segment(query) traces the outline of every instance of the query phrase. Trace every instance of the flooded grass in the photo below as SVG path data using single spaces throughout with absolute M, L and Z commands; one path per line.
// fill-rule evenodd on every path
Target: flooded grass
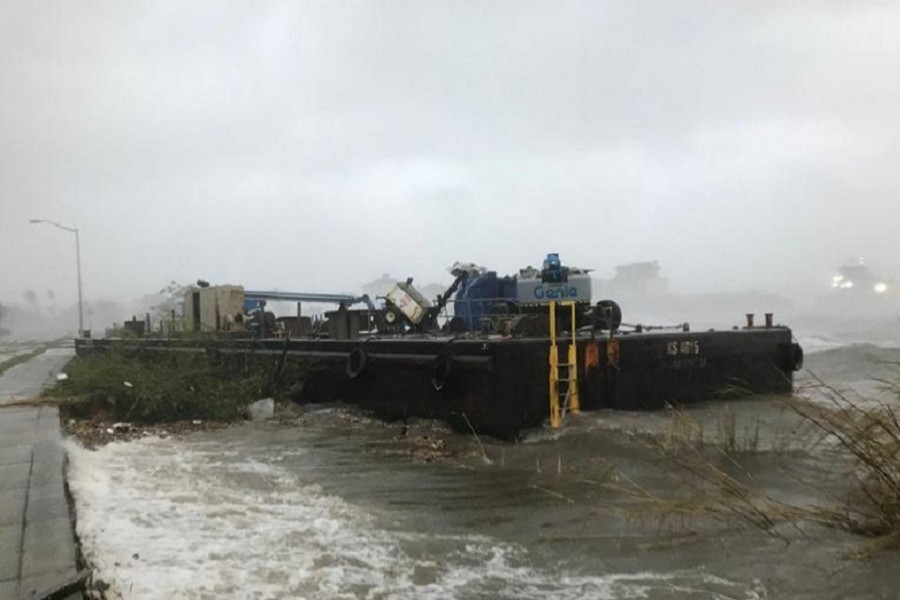
M 900 546 L 900 421 L 895 404 L 870 398 L 857 399 L 816 379 L 815 384 L 804 387 L 801 394 L 782 401 L 784 408 L 799 420 L 791 432 L 795 447 L 806 446 L 800 453 L 807 458 L 813 454 L 829 465 L 831 483 L 797 474 L 790 476 L 792 484 L 807 488 L 804 502 L 779 497 L 754 477 L 752 463 L 766 462 L 769 469 L 787 463 L 787 446 L 760 450 L 760 422 L 739 428 L 733 411 L 717 414 L 717 433 L 710 440 L 702 423 L 687 411 L 674 410 L 668 430 L 660 435 L 634 434 L 635 439 L 685 473 L 687 485 L 678 493 L 652 491 L 622 475 L 625 489 L 661 515 L 707 515 L 721 520 L 742 522 L 784 539 L 782 525 L 798 527 L 808 523 L 849 532 L 870 539 L 860 550 L 861 554 Z M 899 379 L 885 383 L 885 390 L 897 395 L 900 386 Z

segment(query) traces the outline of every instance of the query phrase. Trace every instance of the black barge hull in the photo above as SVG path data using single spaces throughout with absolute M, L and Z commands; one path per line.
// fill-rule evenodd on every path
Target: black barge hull
M 383 418 L 425 417 L 445 420 L 458 430 L 485 433 L 503 439 L 515 439 L 522 430 L 541 426 L 550 414 L 548 338 L 463 338 L 398 336 L 351 340 L 306 339 L 296 340 L 221 340 L 212 345 L 213 351 L 240 356 L 283 356 L 306 365 L 303 398 L 307 402 L 347 401 L 372 410 Z M 760 394 L 791 394 L 793 373 L 803 359 L 788 327 L 772 327 L 725 331 L 632 333 L 610 338 L 581 338 L 577 339 L 579 392 L 582 411 L 601 409 L 648 410 L 728 396 L 732 397 Z M 148 351 L 210 351 L 210 342 L 152 339 L 130 341 L 77 340 L 79 356 L 104 349 L 113 344 L 137 345 Z

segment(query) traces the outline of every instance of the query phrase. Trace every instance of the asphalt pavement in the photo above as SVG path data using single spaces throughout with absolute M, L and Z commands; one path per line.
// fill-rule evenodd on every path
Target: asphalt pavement
M 54 348 L 0 375 L 0 600 L 35 599 L 49 597 L 77 577 L 77 554 L 73 514 L 66 492 L 65 469 L 66 457 L 61 434 L 57 407 L 10 405 L 15 402 L 37 396 L 73 355 L 73 349 Z M 80 598 L 80 593 L 66 597 Z

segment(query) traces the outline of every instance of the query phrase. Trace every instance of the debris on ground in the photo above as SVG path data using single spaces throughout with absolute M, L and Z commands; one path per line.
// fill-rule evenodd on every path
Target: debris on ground
M 206 422 L 198 420 L 188 421 L 180 421 L 157 424 L 138 424 L 122 422 L 111 422 L 101 416 L 89 419 L 79 419 L 69 418 L 64 421 L 63 426 L 66 435 L 74 438 L 84 446 L 90 449 L 95 449 L 113 442 L 126 442 L 148 437 L 158 437 L 162 438 L 177 437 L 199 431 L 217 430 L 229 427 L 233 423 L 223 422 Z
M 369 429 L 375 427 L 396 430 L 396 434 L 389 436 L 371 450 L 389 455 L 404 456 L 416 462 L 429 462 L 445 459 L 464 458 L 478 454 L 465 437 L 455 438 L 449 430 L 432 421 L 424 420 L 413 420 L 399 424 L 390 424 L 354 410 L 339 408 L 329 413 L 335 418 L 353 428 Z M 241 421 L 210 421 L 198 419 L 152 424 L 115 420 L 109 412 L 101 411 L 89 416 L 85 413 L 74 413 L 62 410 L 64 432 L 89 449 L 95 449 L 113 442 L 128 442 L 148 437 L 177 438 L 196 432 L 218 430 L 241 424 Z M 322 414 L 315 410 L 307 410 L 292 402 L 275 403 L 273 399 L 267 398 L 247 405 L 247 418 L 258 421 L 276 418 L 281 425 L 291 427 L 312 427 L 321 422 Z M 70 408 L 64 404 L 60 403 L 62 409 Z

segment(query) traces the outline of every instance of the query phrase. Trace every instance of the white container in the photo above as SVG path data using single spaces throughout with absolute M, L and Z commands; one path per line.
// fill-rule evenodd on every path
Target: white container
M 403 283 L 398 283 L 386 296 L 387 301 L 399 309 L 411 324 L 418 325 L 425 316 L 430 304 L 417 290 L 410 285 Z

